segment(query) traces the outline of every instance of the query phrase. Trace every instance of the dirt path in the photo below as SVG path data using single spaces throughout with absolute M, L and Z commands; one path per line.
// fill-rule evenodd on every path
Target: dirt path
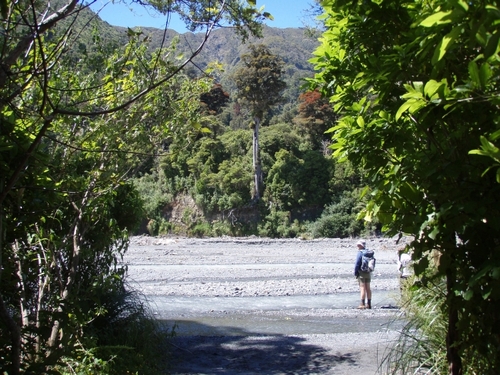
M 358 286 L 352 274 L 356 249 L 354 240 L 329 239 L 312 241 L 292 240 L 273 240 L 257 238 L 185 239 L 134 237 L 124 261 L 129 265 L 129 279 L 150 299 L 159 319 L 177 325 L 178 336 L 172 342 L 174 363 L 173 374 L 376 374 L 388 343 L 395 339 L 398 323 L 393 323 L 398 315 L 397 310 L 385 308 L 394 304 L 398 288 L 396 262 L 396 249 L 402 246 L 392 239 L 374 239 L 366 242 L 376 252 L 377 266 L 372 282 L 374 309 L 362 311 L 355 308 L 358 304 Z

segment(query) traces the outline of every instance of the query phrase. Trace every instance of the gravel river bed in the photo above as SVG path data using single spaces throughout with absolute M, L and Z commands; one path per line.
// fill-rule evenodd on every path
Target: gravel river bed
M 175 328 L 176 336 L 172 341 L 173 367 L 170 373 L 175 375 L 190 374 L 383 374 L 380 363 L 388 347 L 397 337 L 397 332 L 402 323 L 397 305 L 399 282 L 396 266 L 398 248 L 404 246 L 405 239 L 376 238 L 367 240 L 367 247 L 374 250 L 377 261 L 376 269 L 372 277 L 373 309 L 359 311 L 359 287 L 353 274 L 354 262 L 357 250 L 355 239 L 328 239 L 310 240 L 288 239 L 278 240 L 255 237 L 195 239 L 189 238 L 159 238 L 142 236 L 132 238 L 124 260 L 128 267 L 128 281 L 146 297 L 158 319 Z

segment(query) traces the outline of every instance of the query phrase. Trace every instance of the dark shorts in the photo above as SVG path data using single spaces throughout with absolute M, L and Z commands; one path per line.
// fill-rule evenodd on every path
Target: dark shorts
M 370 283 L 371 279 L 371 273 L 369 272 L 364 272 L 360 271 L 359 274 L 358 280 L 360 284 L 363 284 Z

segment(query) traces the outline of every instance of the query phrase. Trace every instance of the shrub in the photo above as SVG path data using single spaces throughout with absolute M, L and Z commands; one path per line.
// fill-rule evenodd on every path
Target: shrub
M 147 224 L 147 230 L 150 236 L 156 236 L 158 233 L 158 222 L 154 219 L 150 219 Z
M 120 288 L 103 288 L 101 297 L 102 301 L 101 313 L 85 327 L 85 341 L 79 343 L 79 347 L 71 352 L 75 355 L 63 358 L 63 365 L 58 366 L 57 371 L 63 374 L 89 375 L 98 373 L 104 375 L 115 375 L 139 373 L 145 375 L 164 373 L 168 365 L 169 358 L 166 346 L 168 337 L 173 336 L 173 331 L 164 329 L 154 317 L 147 304 L 136 291 L 122 285 Z
M 158 230 L 158 234 L 161 235 L 165 235 L 169 234 L 175 230 L 175 228 L 174 224 L 169 222 L 163 218 L 162 217 L 159 221 Z
M 338 238 L 355 237 L 359 236 L 363 229 L 363 222 L 357 219 L 357 213 L 359 212 L 358 201 L 350 194 L 345 194 L 338 203 L 326 207 L 320 218 L 309 225 L 309 231 L 314 238 L 322 237 L 333 238 Z
M 311 235 L 315 238 L 323 237 L 332 238 L 344 238 L 356 235 L 351 229 L 351 225 L 354 219 L 353 215 L 349 215 L 344 213 L 334 213 L 327 215 L 323 215 L 316 221 L 311 225 Z
M 144 204 L 144 214 L 146 217 L 156 219 L 160 217 L 162 209 L 165 205 L 173 200 L 172 183 L 166 177 L 164 173 L 160 170 L 143 176 L 134 180 L 134 187 L 137 189 Z
M 189 234 L 196 237 L 201 237 L 208 236 L 210 235 L 212 231 L 209 223 L 203 222 L 204 223 L 199 223 L 195 224 L 193 228 L 190 230 Z
M 403 313 L 404 325 L 400 332 L 399 337 L 384 355 L 381 365 L 385 374 L 393 375 L 422 374 L 449 375 L 449 371 L 446 350 L 446 336 L 448 320 L 447 316 L 446 283 L 444 279 L 435 280 L 427 275 L 424 282 L 408 279 L 402 286 L 400 305 Z M 481 354 L 474 345 L 470 345 L 461 353 L 464 365 L 463 375 L 488 374 L 496 374 L 497 372 L 491 368 L 492 364 L 491 358 Z
M 287 211 L 282 211 L 272 210 L 265 218 L 263 222 L 259 226 L 259 235 L 262 236 L 274 238 L 295 238 L 301 233 L 302 229 L 297 219 L 292 222 L 290 218 L 291 213 Z
M 216 221 L 212 223 L 212 235 L 218 237 L 229 235 L 233 234 L 232 233 L 231 223 L 230 223 L 226 221 Z

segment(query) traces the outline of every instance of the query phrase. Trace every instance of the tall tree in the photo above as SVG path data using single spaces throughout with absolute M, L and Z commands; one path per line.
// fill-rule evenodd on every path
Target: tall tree
M 0 342 L 0 370 L 14 375 L 23 372 L 44 373 L 60 362 L 62 357 L 74 354 L 75 343 L 82 343 L 85 324 L 104 312 L 98 293 L 118 287 L 123 280 L 123 269 L 116 265 L 127 245 L 127 233 L 133 226 L 141 204 L 127 180 L 144 155 L 161 149 L 160 140 L 179 134 L 188 135 L 199 131 L 199 122 L 196 118 L 200 95 L 211 87 L 203 80 L 193 82 L 177 80 L 179 73 L 199 52 L 214 29 L 232 23 L 242 34 L 259 32 L 258 19 L 264 16 L 254 9 L 255 1 L 244 7 L 240 1 L 176 1 L 154 2 L 154 6 L 166 15 L 167 21 L 171 12 L 180 12 L 192 29 L 205 28 L 205 39 L 192 54 L 183 60 L 172 58 L 176 51 L 168 46 L 153 55 L 146 53 L 147 45 L 137 32 L 129 30 L 130 44 L 112 54 L 100 56 L 100 64 L 87 64 L 85 56 L 77 62 L 71 52 L 80 47 L 79 38 L 95 17 L 84 4 L 76 0 L 55 3 L 31 1 L 16 2 L 4 0 L 1 4 L 0 93 Z M 85 22 L 77 22 L 86 16 Z
M 283 69 L 284 65 L 283 61 L 270 50 L 267 46 L 261 44 L 259 45 L 251 45 L 249 52 L 241 56 L 242 67 L 235 72 L 234 77 L 235 82 L 238 92 L 237 97 L 250 108 L 254 121 L 252 128 L 253 130 L 253 158 L 254 180 L 254 190 L 253 197 L 257 202 L 261 196 L 262 172 L 259 154 L 259 129 L 260 123 L 267 110 L 282 100 L 282 92 L 286 88 L 286 84 L 282 77 L 284 73 Z
M 495 145 L 500 133 L 499 102 L 499 36 L 500 2 L 492 0 L 468 1 L 358 1 L 326 0 L 321 2 L 325 12 L 325 30 L 313 61 L 318 72 L 312 83 L 331 99 L 342 117 L 332 130 L 334 155 L 340 159 L 347 159 L 366 173 L 372 182 L 371 201 L 365 210 L 367 219 L 376 215 L 390 234 L 402 233 L 414 235 L 412 247 L 416 273 L 425 281 L 432 277 L 446 279 L 446 298 L 444 306 L 448 319 L 446 349 L 449 373 L 455 375 L 466 373 L 468 367 L 477 366 L 479 373 L 491 374 L 497 372 L 500 365 L 500 320 L 495 307 L 500 301 L 500 263 L 497 258 L 500 247 L 500 212 L 497 201 L 500 191 L 498 172 L 498 149 Z M 427 273 L 430 251 L 439 253 L 439 265 L 431 275 Z

